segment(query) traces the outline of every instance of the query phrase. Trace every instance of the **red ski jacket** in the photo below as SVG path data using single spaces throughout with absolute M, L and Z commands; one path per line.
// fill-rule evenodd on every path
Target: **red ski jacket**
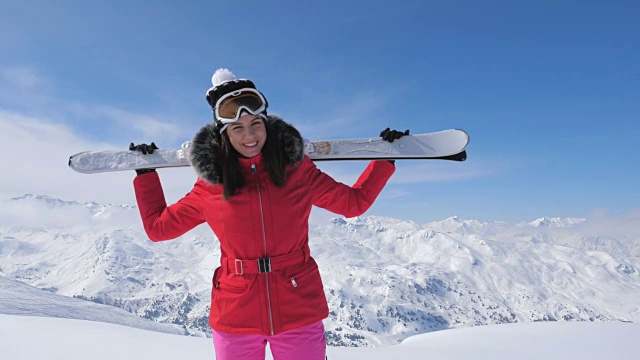
M 226 201 L 222 197 L 222 185 L 214 185 L 199 178 L 191 192 L 171 206 L 167 206 L 159 178 L 155 171 L 135 177 L 134 184 L 137 201 L 147 235 L 154 241 L 173 239 L 206 221 L 220 241 L 221 255 L 221 266 L 216 269 L 213 278 L 212 301 L 209 321 L 212 328 L 225 333 L 271 335 L 317 322 L 328 316 L 328 308 L 317 264 L 309 254 L 308 239 L 308 219 L 313 205 L 349 217 L 361 215 L 370 207 L 396 168 L 389 161 L 372 161 L 352 187 L 337 182 L 319 170 L 307 156 L 298 166 L 287 166 L 287 183 L 280 189 L 272 183 L 259 155 L 250 159 L 240 159 L 247 181 L 246 186 Z

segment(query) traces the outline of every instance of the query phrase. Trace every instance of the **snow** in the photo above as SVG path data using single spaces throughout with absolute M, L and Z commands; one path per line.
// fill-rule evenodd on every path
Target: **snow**
M 640 322 L 640 220 L 637 216 L 620 219 L 545 218 L 516 224 L 470 220 L 455 217 L 427 224 L 383 217 L 368 216 L 317 222 L 310 227 L 310 241 L 313 255 L 319 263 L 331 312 L 325 324 L 330 345 L 339 346 L 365 346 L 388 347 L 416 335 L 441 330 L 473 326 L 541 321 Z M 213 269 L 219 264 L 219 246 L 211 230 L 204 225 L 173 241 L 152 243 L 145 237 L 136 207 L 60 200 L 41 195 L 29 195 L 3 202 L 0 208 L 0 277 L 30 285 L 52 297 L 37 305 L 37 309 L 47 309 L 45 303 L 75 296 L 118 307 L 139 320 L 150 319 L 157 325 L 179 324 L 179 330 L 200 336 L 208 334 L 207 322 Z M 65 317 L 84 311 L 74 310 L 54 314 L 55 305 L 47 312 L 32 315 Z M 14 304 L 18 296 L 0 292 L 0 307 Z M 134 327 L 128 319 L 114 323 Z M 1 289 L 13 289 L 3 282 Z M 105 321 L 102 317 L 85 319 Z
M 82 360 L 87 359 L 98 360 L 131 359 L 143 360 L 182 359 L 214 359 L 213 347 L 210 339 L 172 335 L 137 329 L 120 325 L 60 318 L 52 318 L 0 315 L 0 347 L 3 359 L 28 360 Z
M 211 338 L 178 335 L 173 327 L 149 321 L 112 307 L 57 295 L 11 280 L 0 278 L 0 351 L 3 359 L 36 360 L 83 360 L 89 358 L 95 360 L 130 359 L 143 360 L 212 359 L 216 356 Z M 640 323 L 561 322 L 529 323 L 483 326 L 439 331 L 410 337 L 398 345 L 367 348 L 328 347 L 328 358 L 334 360 L 428 359 L 453 360 L 570 359 L 592 360 L 613 359 L 619 360 L 636 359 L 640 351 L 640 344 L 637 340 L 640 333 Z M 273 359 L 267 348 L 267 359 Z
M 620 360 L 634 360 L 640 353 L 640 344 L 637 340 L 640 333 L 640 324 L 620 323 L 529 323 L 523 324 L 497 325 L 441 331 L 412 337 L 398 345 L 375 348 L 341 348 L 329 347 L 327 353 L 329 359 L 336 360 L 430 359 L 449 360 L 525 360 L 529 359 L 562 360 L 570 359 L 591 360 L 613 359 Z M 56 360 L 95 360 L 134 359 L 139 360 L 214 359 L 214 351 L 211 339 L 172 335 L 131 328 L 119 325 L 68 319 L 6 315 L 0 315 L 0 347 L 3 359 L 37 360 L 41 359 Z M 269 353 L 266 359 L 273 359 Z
M 472 326 L 517 323 L 524 325 L 534 321 L 614 323 L 640 321 L 640 219 L 636 216 L 614 219 L 545 218 L 516 224 L 470 220 L 454 217 L 427 224 L 384 217 L 366 216 L 349 219 L 338 218 L 314 223 L 310 228 L 311 250 L 320 266 L 331 313 L 325 324 L 329 344 L 335 346 L 371 346 L 385 349 L 420 334 L 463 329 Z M 0 314 L 65 317 L 75 314 L 77 318 L 153 330 L 203 336 L 209 336 L 207 322 L 213 269 L 219 264 L 219 246 L 210 229 L 204 225 L 173 241 L 152 244 L 144 234 L 137 209 L 131 206 L 64 201 L 43 195 L 27 195 L 1 203 L 0 216 Z M 22 294 L 26 287 L 41 294 Z M 102 313 L 98 306 L 115 312 Z M 62 306 L 66 298 L 75 301 Z
M 58 295 L 32 287 L 26 284 L 0 277 L 0 314 L 13 315 L 21 315 L 78 319 L 123 325 L 134 328 L 143 329 L 173 334 L 186 335 L 187 331 L 175 325 L 158 323 L 143 319 L 123 310 L 114 307 L 69 297 Z
M 551 218 L 547 217 L 543 217 L 535 220 L 531 222 L 524 224 L 519 224 L 519 226 L 523 226 L 546 227 L 568 227 L 585 222 L 587 220 L 583 218 L 561 218 L 557 217 Z

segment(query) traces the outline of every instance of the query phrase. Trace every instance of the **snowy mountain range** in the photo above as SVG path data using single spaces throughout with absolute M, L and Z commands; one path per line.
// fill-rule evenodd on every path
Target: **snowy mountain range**
M 640 217 L 586 219 L 564 218 L 544 218 L 516 224 L 467 220 L 455 217 L 427 224 L 382 217 L 369 216 L 349 219 L 340 218 L 312 224 L 310 232 L 312 254 L 319 263 L 331 312 L 326 324 L 329 345 L 364 346 L 394 344 L 414 335 L 452 327 L 537 321 L 640 321 Z M 115 306 L 146 319 L 181 326 L 183 333 L 206 335 L 212 272 L 219 263 L 219 247 L 213 233 L 204 225 L 176 240 L 159 243 L 150 243 L 143 231 L 137 209 L 131 206 L 65 201 L 44 196 L 27 195 L 2 202 L 0 212 L 0 276 L 56 294 Z M 0 308 L 13 297 L 0 295 Z

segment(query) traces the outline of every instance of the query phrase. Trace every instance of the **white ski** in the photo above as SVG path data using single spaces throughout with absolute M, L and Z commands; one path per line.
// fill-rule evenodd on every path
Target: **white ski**
M 305 142 L 305 153 L 314 161 L 343 160 L 402 159 L 435 159 L 461 161 L 466 159 L 466 148 L 469 142 L 469 136 L 464 130 L 446 130 L 438 132 L 405 136 L 390 143 L 379 138 L 369 138 L 332 140 Z M 180 149 L 159 149 L 150 154 L 144 155 L 139 152 L 131 151 L 89 151 L 72 155 L 69 159 L 69 168 L 81 173 L 97 173 L 152 168 L 181 167 L 191 166 L 189 159 L 190 142 L 185 142 Z

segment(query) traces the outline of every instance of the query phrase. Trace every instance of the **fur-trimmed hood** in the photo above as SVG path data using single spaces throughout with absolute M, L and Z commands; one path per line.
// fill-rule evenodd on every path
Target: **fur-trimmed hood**
M 220 141 L 221 137 L 220 133 L 215 124 L 208 124 L 199 130 L 192 141 L 190 152 L 190 159 L 191 163 L 199 177 L 211 184 L 222 184 L 222 173 Z M 283 120 L 273 115 L 269 115 L 266 121 L 268 132 L 268 136 L 274 136 L 284 151 L 289 165 L 298 165 L 304 156 L 304 142 L 298 130 Z

